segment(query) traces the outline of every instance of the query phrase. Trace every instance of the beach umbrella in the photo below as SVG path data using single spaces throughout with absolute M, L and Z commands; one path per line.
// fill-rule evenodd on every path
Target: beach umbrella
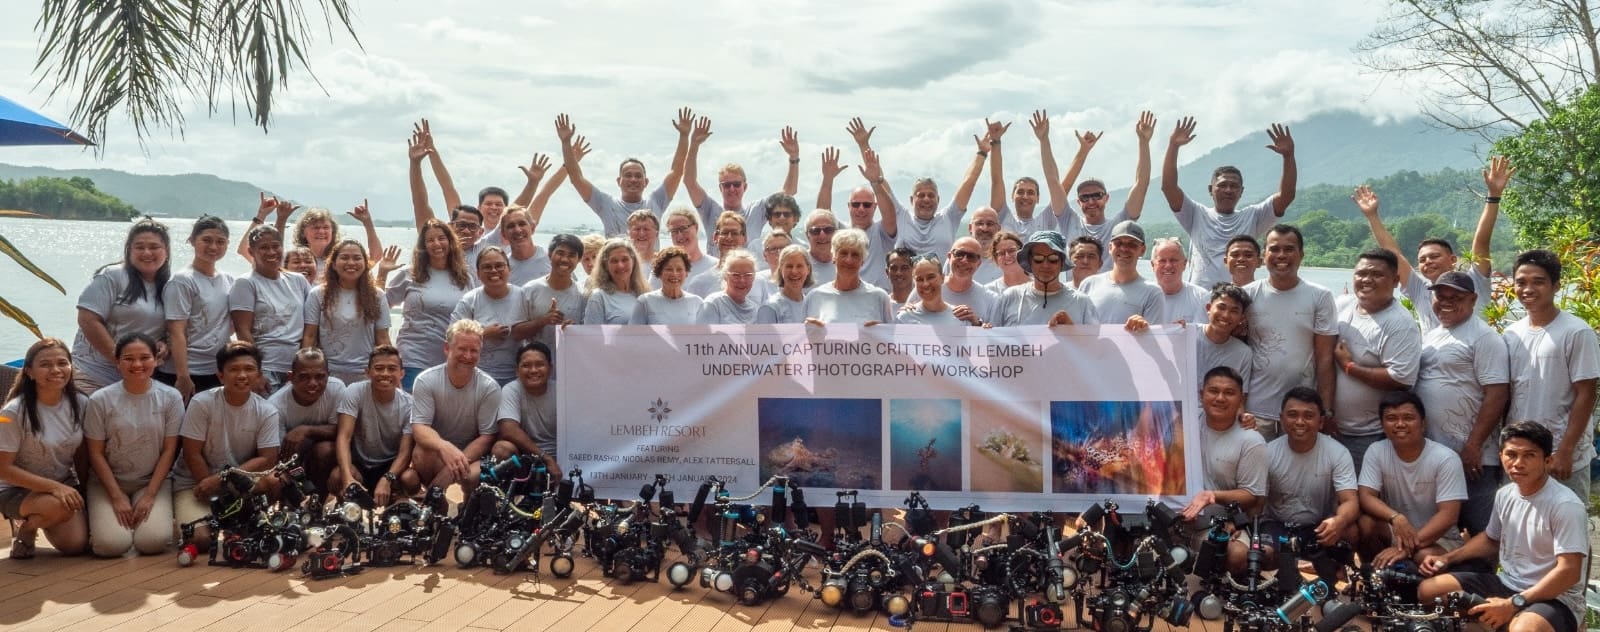
M 94 145 L 87 138 L 73 131 L 68 127 L 3 96 L 0 96 L 0 146 L 45 145 Z

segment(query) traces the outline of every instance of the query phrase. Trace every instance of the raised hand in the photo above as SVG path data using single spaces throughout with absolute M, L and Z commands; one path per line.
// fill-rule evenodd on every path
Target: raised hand
M 276 202 L 276 214 L 279 219 L 285 221 L 296 211 L 303 207 L 284 199 L 278 199 Z
M 555 122 L 556 131 L 559 139 L 564 143 L 570 142 L 575 132 L 575 128 L 567 114 L 563 113 L 559 114 Z
M 877 127 L 867 128 L 860 117 L 854 117 L 847 126 L 846 130 L 853 138 L 859 147 L 863 149 L 867 148 L 870 143 L 870 139 L 876 128 Z
M 1143 142 L 1148 142 L 1152 139 L 1156 126 L 1156 119 L 1152 112 L 1148 111 L 1142 111 L 1136 124 L 1135 131 L 1139 139 Z
M 1275 123 L 1268 129 L 1268 133 L 1271 144 L 1265 146 L 1274 152 L 1286 157 L 1293 156 L 1294 150 L 1294 142 L 1287 126 Z
M 386 247 L 379 262 L 378 268 L 380 277 L 386 279 L 390 273 L 401 267 L 400 259 L 401 251 L 400 247 L 393 245 Z
M 694 115 L 692 109 L 688 107 L 683 107 L 678 110 L 678 117 L 672 123 L 673 128 L 678 132 L 681 137 L 687 137 L 691 132 L 694 122 Z
M 1049 137 L 1049 129 L 1050 125 L 1048 116 L 1045 110 L 1040 109 L 1033 112 L 1030 122 L 1030 124 L 1036 137 L 1041 141 L 1047 141 Z
M 1494 197 L 1500 196 L 1517 170 L 1511 164 L 1509 158 L 1502 156 L 1491 157 L 1490 165 L 1482 172 L 1488 195 Z
M 821 168 L 823 177 L 830 180 L 836 177 L 847 169 L 847 165 L 840 165 L 840 151 L 836 148 L 830 146 L 823 151 L 822 156 Z
M 519 165 L 519 169 L 523 172 L 528 181 L 535 182 L 541 181 L 551 165 L 549 157 L 542 153 L 536 153 L 533 157 L 529 166 L 524 167 Z
M 990 141 L 991 139 L 986 131 L 984 135 L 980 137 L 976 133 L 973 137 L 977 147 L 977 151 L 982 154 L 986 154 L 990 149 L 991 145 Z
M 364 225 L 369 225 L 373 221 L 370 213 L 367 199 L 364 198 L 362 203 L 354 207 L 348 214 L 355 218 Z
M 259 192 L 260 197 L 260 201 L 256 217 L 263 220 L 277 207 L 278 201 L 275 196 L 270 198 L 265 192 Z
M 709 118 L 703 116 L 698 118 L 694 126 L 690 139 L 692 144 L 700 144 L 707 140 L 712 133 L 711 128 L 711 122 Z
M 1096 144 L 1100 140 L 1104 137 L 1104 132 L 1097 133 L 1090 131 L 1079 133 L 1075 131 L 1075 134 L 1079 143 L 1080 151 L 1087 151 L 1092 149 Z
M 874 183 L 883 177 L 883 173 L 877 153 L 874 150 L 868 149 L 863 151 L 863 164 L 859 169 L 863 177 L 869 181 Z
M 553 296 L 550 302 L 550 306 L 545 316 L 545 325 L 559 325 L 565 321 L 564 315 L 560 310 L 556 300 Z
M 1195 138 L 1196 120 L 1192 117 L 1183 117 L 1178 122 L 1175 127 L 1169 140 L 1170 144 L 1180 147 L 1189 143 Z
M 1379 198 L 1369 185 L 1364 184 L 1357 187 L 1350 198 L 1358 207 L 1363 215 L 1369 217 L 1375 217 L 1379 210 Z
M 987 134 L 991 142 L 998 142 L 1011 125 L 1009 122 L 1003 124 L 998 121 L 991 121 L 985 119 Z
M 574 159 L 579 162 L 591 152 L 591 146 L 587 141 L 585 136 L 579 135 L 572 138 L 574 153 Z
M 791 126 L 786 126 L 781 133 L 780 145 L 790 159 L 796 159 L 799 155 L 800 148 L 797 134 Z
M 422 132 L 420 126 L 416 126 L 408 142 L 408 157 L 413 162 L 419 162 L 434 152 L 428 141 L 426 141 Z

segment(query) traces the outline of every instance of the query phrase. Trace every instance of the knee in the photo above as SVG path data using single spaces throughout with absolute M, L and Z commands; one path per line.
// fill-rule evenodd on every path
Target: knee
M 399 483 L 402 489 L 410 491 L 417 490 L 421 487 L 421 480 L 419 475 L 415 469 L 409 468 L 403 471 L 399 477 Z
M 133 548 L 141 555 L 152 555 L 164 553 L 168 547 L 170 539 L 170 534 L 164 534 L 155 529 L 151 529 L 146 532 L 136 534 L 133 541 Z
M 517 450 L 515 446 L 508 441 L 501 440 L 494 443 L 491 450 L 491 454 L 495 459 L 500 460 L 507 459 L 516 454 Z
M 120 527 L 96 531 L 93 535 L 91 549 L 94 556 L 109 558 L 123 557 L 133 544 L 133 539 L 131 533 Z
M 315 443 L 312 449 L 312 458 L 316 464 L 327 464 L 335 462 L 334 445 L 332 441 L 320 441 Z
M 1542 617 L 1535 613 L 1523 611 L 1514 616 L 1507 626 L 1507 632 L 1553 632 L 1553 626 Z
M 1441 575 L 1424 579 L 1418 587 L 1418 596 L 1420 600 L 1427 602 L 1459 589 L 1459 585 L 1451 575 Z

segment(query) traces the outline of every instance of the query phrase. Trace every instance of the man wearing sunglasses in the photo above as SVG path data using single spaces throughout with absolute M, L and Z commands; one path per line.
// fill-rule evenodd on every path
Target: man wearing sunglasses
M 1152 112 L 1143 111 L 1134 129 L 1139 142 L 1134 180 L 1121 210 L 1107 217 L 1106 211 L 1111 201 L 1105 182 L 1097 178 L 1089 178 L 1076 185 L 1078 211 L 1067 214 L 1071 209 L 1069 204 L 1058 211 L 1060 224 L 1066 229 L 1069 236 L 1076 236 L 1072 231 L 1095 238 L 1100 244 L 1109 244 L 1114 227 L 1124 221 L 1137 221 L 1141 216 L 1149 184 L 1151 164 L 1149 144 L 1154 132 L 1156 120 Z M 1087 156 L 1105 133 L 1085 132 L 1078 135 L 1079 149 L 1062 180 L 1062 190 L 1070 190 L 1086 163 Z M 1100 272 L 1110 271 L 1115 259 L 1106 256 L 1102 262 Z
M 806 216 L 804 238 L 809 249 L 808 254 L 811 260 L 813 282 L 818 285 L 833 281 L 836 275 L 836 270 L 832 254 L 832 242 L 838 229 L 837 220 L 831 212 L 824 209 L 815 209 Z M 867 253 L 869 260 L 872 253 Z
M 703 225 L 712 226 L 723 211 L 737 212 L 743 215 L 747 225 L 754 218 L 766 219 L 768 211 L 766 198 L 759 200 L 750 208 L 745 208 L 744 199 L 748 186 L 744 169 L 736 163 L 728 163 L 718 171 L 718 187 L 720 191 L 720 201 L 707 194 L 698 181 L 698 155 L 700 148 L 711 134 L 711 120 L 701 116 L 695 125 L 683 166 L 684 185 Z M 792 197 L 797 191 L 799 172 L 799 146 L 796 131 L 787 126 L 781 131 L 780 145 L 788 157 L 788 166 L 782 192 Z M 713 235 L 707 235 L 705 251 L 709 256 L 720 257 L 720 250 Z
M 1083 324 L 1100 324 L 1093 304 L 1087 297 L 1062 282 L 1061 273 L 1067 259 L 1065 238 L 1057 231 L 1037 231 L 1028 240 L 1019 255 L 1018 264 L 1033 278 L 1030 283 L 1007 288 L 1001 295 L 993 311 L 992 325 L 999 326 Z
M 873 190 L 865 185 L 852 189 L 847 202 L 851 228 L 859 229 L 867 234 L 869 242 L 869 254 L 860 274 L 863 281 L 894 293 L 894 289 L 885 266 L 887 254 L 894 248 L 896 227 L 892 207 L 882 207 L 882 221 L 874 221 L 874 216 L 880 212 Z M 840 152 L 837 148 L 829 147 L 824 150 L 822 157 L 822 178 L 817 197 L 816 209 L 832 210 L 833 185 L 835 178 L 848 167 L 839 165 Z M 882 174 L 875 153 L 869 151 L 864 157 L 864 165 L 859 168 L 863 176 L 872 183 Z M 905 280 L 909 289 L 909 267 Z
M 952 306 L 952 313 L 957 319 L 980 325 L 993 319 L 992 309 L 997 297 L 992 290 L 973 279 L 983 260 L 982 247 L 979 241 L 972 237 L 961 237 L 956 240 L 948 254 L 950 272 L 946 277 L 942 295 L 946 304 Z
M 1244 191 L 1242 173 L 1234 166 L 1222 166 L 1214 170 L 1208 188 L 1216 207 L 1206 207 L 1188 197 L 1179 185 L 1178 150 L 1193 140 L 1196 123 L 1192 117 L 1185 117 L 1178 122 L 1171 136 L 1164 158 L 1161 189 L 1182 228 L 1189 234 L 1191 245 L 1190 282 L 1208 288 L 1232 277 L 1223 264 L 1226 245 L 1234 236 L 1262 234 L 1282 217 L 1296 196 L 1297 169 L 1294 154 L 1294 142 L 1286 125 L 1274 124 L 1268 129 L 1269 149 L 1282 157 L 1282 173 L 1278 191 L 1260 202 L 1249 206 L 1239 207 Z
M 897 239 L 896 245 L 908 247 L 917 252 L 941 252 L 949 250 L 955 239 L 982 168 L 992 148 L 998 146 L 999 133 L 1003 133 L 1004 125 L 986 120 L 987 132 L 983 137 L 974 136 L 977 148 L 953 200 L 941 209 L 938 188 L 932 178 L 920 178 L 914 181 L 909 209 L 899 204 L 880 168 L 872 181 L 878 205 L 895 209 L 895 230 L 890 231 Z M 860 118 L 854 118 L 846 128 L 856 141 L 865 163 L 872 151 L 869 144 L 871 135 L 876 128 L 866 128 Z

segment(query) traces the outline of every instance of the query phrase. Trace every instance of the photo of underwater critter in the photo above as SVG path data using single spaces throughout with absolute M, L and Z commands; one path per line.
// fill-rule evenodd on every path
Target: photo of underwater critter
M 890 488 L 896 490 L 942 491 L 958 491 L 962 490 L 961 401 L 956 399 L 892 399 L 889 403 Z
M 970 491 L 1039 493 L 1043 491 L 1043 475 L 1046 456 L 1044 434 L 1039 419 L 1040 401 L 1025 401 L 969 400 L 969 439 L 967 448 L 970 471 Z
M 758 405 L 760 475 L 763 480 L 778 474 L 787 475 L 798 486 L 857 489 L 880 489 L 881 478 L 882 430 L 882 399 L 759 398 Z
M 1156 495 L 1185 495 L 1186 491 L 1181 405 L 1174 401 L 1095 401 L 1091 402 L 1051 402 L 1050 409 L 1053 493 L 1073 493 Z

